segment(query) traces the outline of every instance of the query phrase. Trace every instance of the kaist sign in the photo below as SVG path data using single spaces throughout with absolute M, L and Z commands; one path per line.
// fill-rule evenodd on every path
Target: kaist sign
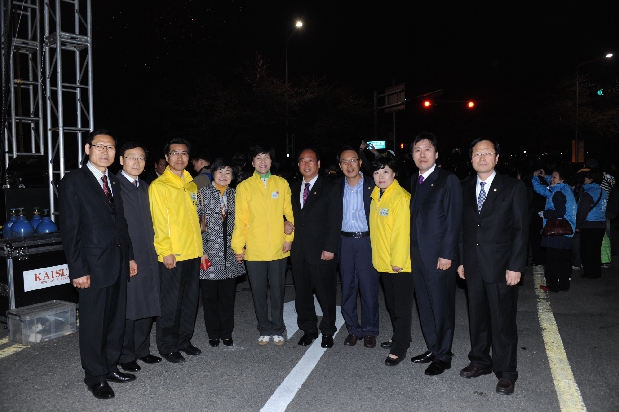
M 65 284 L 70 282 L 68 265 L 66 264 L 61 265 L 31 270 L 23 272 L 24 286 L 24 292 Z

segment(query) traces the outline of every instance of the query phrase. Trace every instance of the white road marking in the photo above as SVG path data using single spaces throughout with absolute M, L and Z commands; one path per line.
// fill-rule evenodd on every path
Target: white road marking
M 546 292 L 539 288 L 540 285 L 545 285 L 544 272 L 534 269 L 534 285 L 537 297 L 537 305 L 540 324 L 553 379 L 559 402 L 561 411 L 566 412 L 587 411 L 578 386 L 575 381 L 558 329 Z
M 321 357 L 327 349 L 321 347 L 318 338 L 307 350 L 304 355 L 288 375 L 261 409 L 261 412 L 270 412 L 285 411 L 287 407 L 317 364 Z M 284 320 L 286 325 L 287 335 L 289 342 L 298 328 L 296 321 L 296 312 L 294 309 L 294 301 L 285 303 L 284 308 Z M 333 337 L 335 337 L 343 324 L 344 320 L 341 314 L 340 306 L 336 307 L 336 326 L 337 330 Z M 316 315 L 321 316 L 322 312 L 317 301 L 315 300 Z

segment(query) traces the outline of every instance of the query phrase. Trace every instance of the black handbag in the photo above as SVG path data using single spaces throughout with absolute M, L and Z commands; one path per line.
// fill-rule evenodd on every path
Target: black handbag
M 573 229 L 569 222 L 565 219 L 558 219 L 548 218 L 541 234 L 548 237 L 555 236 L 562 236 L 569 235 L 573 234 Z

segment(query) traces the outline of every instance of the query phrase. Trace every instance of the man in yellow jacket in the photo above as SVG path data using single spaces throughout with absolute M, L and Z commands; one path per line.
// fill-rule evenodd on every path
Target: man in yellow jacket
M 165 146 L 164 153 L 169 165 L 161 176 L 151 183 L 149 190 L 149 198 L 155 236 L 154 244 L 158 257 L 161 282 L 161 316 L 157 322 L 157 344 L 159 352 L 163 358 L 170 362 L 176 363 L 186 361 L 179 351 L 192 355 L 199 355 L 202 351 L 191 344 L 196 319 L 199 295 L 199 269 L 202 252 L 202 241 L 197 211 L 197 187 L 189 173 L 185 170 L 189 160 L 190 143 L 183 139 L 174 139 Z
M 239 184 L 236 190 L 235 207 L 235 223 L 231 242 L 231 246 L 239 262 L 246 261 L 247 271 L 251 287 L 260 336 L 258 340 L 258 345 L 267 345 L 272 336 L 276 345 L 284 345 L 283 332 L 285 328 L 283 317 L 286 267 L 286 259 L 289 255 L 294 234 L 284 235 L 284 216 L 289 223 L 294 223 L 292 208 L 290 187 L 285 179 L 271 175 L 270 168 L 275 156 L 273 148 L 262 145 L 254 145 L 249 149 L 248 159 L 256 170 L 253 175 Z M 268 315 L 267 295 L 270 284 L 271 320 Z

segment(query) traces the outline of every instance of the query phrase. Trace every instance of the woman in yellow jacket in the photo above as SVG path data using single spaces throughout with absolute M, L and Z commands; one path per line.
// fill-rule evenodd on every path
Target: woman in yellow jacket
M 231 242 L 231 246 L 239 263 L 245 260 L 253 298 L 260 336 L 258 340 L 258 345 L 267 345 L 272 336 L 276 345 L 284 345 L 283 332 L 285 328 L 283 317 L 286 267 L 286 259 L 290 253 L 293 235 L 284 235 L 284 215 L 287 221 L 294 223 L 292 208 L 290 187 L 285 179 L 271 175 L 270 170 L 275 154 L 273 148 L 256 144 L 249 149 L 248 157 L 255 169 L 254 175 L 240 183 L 236 189 L 235 206 L 235 222 Z M 267 298 L 269 285 L 271 304 L 271 318 L 269 320 Z
M 392 156 L 388 155 L 376 158 L 372 164 L 371 168 L 376 186 L 371 195 L 370 220 L 370 236 L 372 247 L 372 264 L 379 273 L 384 286 L 386 305 L 392 322 L 393 334 L 390 342 L 386 342 L 381 346 L 390 348 L 390 353 L 384 362 L 388 366 L 394 366 L 400 363 L 405 357 L 411 341 L 412 297 L 413 288 L 410 252 L 410 193 L 403 189 L 395 179 L 397 171 L 397 162 Z

